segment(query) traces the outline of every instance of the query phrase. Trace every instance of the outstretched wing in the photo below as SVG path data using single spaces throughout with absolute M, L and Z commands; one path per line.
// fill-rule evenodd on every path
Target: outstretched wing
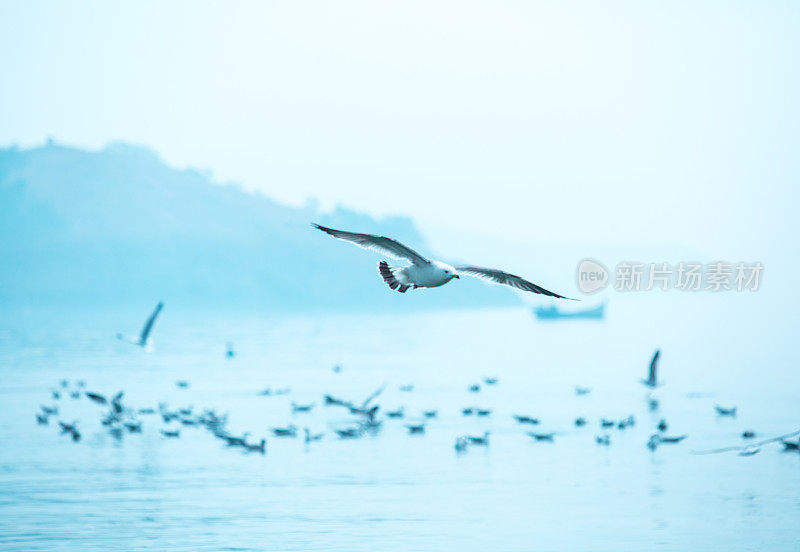
M 660 355 L 660 350 L 656 350 L 656 351 L 651 361 L 649 372 L 649 381 L 655 383 L 657 380 L 657 368 L 658 362 Z
M 369 396 L 365 399 L 361 406 L 361 409 L 366 409 L 369 404 L 384 391 L 386 385 L 385 383 Z
M 163 302 L 159 302 L 155 309 L 147 320 L 141 332 L 140 337 L 140 344 L 145 344 L 146 343 L 158 316 L 163 307 Z
M 458 273 L 475 277 L 485 281 L 510 286 L 521 290 L 543 295 L 558 298 L 575 300 L 549 291 L 520 277 L 500 270 L 467 265 L 455 266 Z
M 425 265 L 431 262 L 410 248 L 393 239 L 381 236 L 343 231 L 329 228 L 316 224 L 312 224 L 313 227 L 322 231 L 336 238 L 351 242 L 365 249 L 376 251 L 395 259 L 404 259 L 418 265 Z

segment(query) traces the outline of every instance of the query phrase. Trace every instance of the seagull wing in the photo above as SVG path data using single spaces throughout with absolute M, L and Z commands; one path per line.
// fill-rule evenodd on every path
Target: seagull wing
M 649 372 L 649 377 L 648 381 L 656 384 L 657 378 L 657 368 L 658 362 L 660 355 L 660 350 L 657 350 L 654 355 L 651 361 Z
M 370 402 L 371 402 L 384 391 L 386 385 L 385 383 L 369 396 L 365 399 L 361 406 L 361 409 L 366 409 Z
M 488 282 L 506 285 L 522 290 L 557 298 L 570 299 L 547 290 L 520 277 L 497 269 L 486 268 L 468 265 L 455 266 L 458 273 L 475 277 Z
M 141 332 L 140 337 L 140 344 L 145 344 L 146 343 L 158 316 L 163 307 L 163 302 L 159 302 L 155 309 L 147 320 Z
M 405 259 L 417 265 L 426 265 L 431 262 L 410 248 L 393 239 L 381 236 L 343 231 L 326 227 L 316 224 L 312 224 L 313 227 L 322 231 L 336 238 L 351 242 L 365 249 L 376 251 L 396 259 L 401 260 Z

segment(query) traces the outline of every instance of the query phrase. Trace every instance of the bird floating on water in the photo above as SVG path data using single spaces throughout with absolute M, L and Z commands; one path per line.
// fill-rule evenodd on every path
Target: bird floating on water
M 761 451 L 760 447 L 750 447 L 748 448 L 743 450 L 738 453 L 738 456 L 752 456 L 756 454 Z
M 91 400 L 100 404 L 107 404 L 108 401 L 107 401 L 106 397 L 97 393 L 91 392 L 85 392 L 86 396 Z
M 663 436 L 659 437 L 661 443 L 665 443 L 670 444 L 678 443 L 685 439 L 688 436 L 684 434 L 679 436 Z
M 715 409 L 716 413 L 720 416 L 728 416 L 735 417 L 736 415 L 737 407 L 732 407 L 728 408 L 719 406 L 720 405 L 715 405 Z
M 307 426 L 304 428 L 305 438 L 305 443 L 309 443 L 313 441 L 317 441 L 322 439 L 324 435 L 323 433 L 316 434 L 312 434 Z
M 427 259 L 412 249 L 391 238 L 375 235 L 343 231 L 322 226 L 318 224 L 312 224 L 313 227 L 339 239 L 350 242 L 365 249 L 376 251 L 397 260 L 404 260 L 410 262 L 410 266 L 398 266 L 390 265 L 385 261 L 380 261 L 378 265 L 379 273 L 390 288 L 402 293 L 410 289 L 439 287 L 463 275 L 470 276 L 493 283 L 510 286 L 520 290 L 562 299 L 571 299 L 547 290 L 520 277 L 500 270 L 469 265 L 453 266 L 440 261 Z
M 402 418 L 404 415 L 404 410 L 402 407 L 397 410 L 393 411 L 388 411 L 386 412 L 386 416 L 390 418 Z
M 610 439 L 609 435 L 604 435 L 602 436 L 595 436 L 595 440 L 598 445 L 602 445 L 606 446 L 610 445 Z
M 261 443 L 253 444 L 245 442 L 243 446 L 246 452 L 257 452 L 263 455 L 266 451 L 266 440 L 262 438 L 260 442 Z
M 293 424 L 283 428 L 278 427 L 272 429 L 274 435 L 280 437 L 296 437 L 296 428 Z
M 361 430 L 358 428 L 347 428 L 345 429 L 339 429 L 333 430 L 338 434 L 340 438 L 345 439 L 350 439 L 359 437 L 361 434 Z
M 488 446 L 489 442 L 489 438 L 490 432 L 486 431 L 482 436 L 468 436 L 466 437 L 469 443 L 469 444 L 481 446 Z

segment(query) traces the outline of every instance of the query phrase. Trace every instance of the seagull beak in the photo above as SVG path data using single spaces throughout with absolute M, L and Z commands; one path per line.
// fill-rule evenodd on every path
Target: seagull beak
M 456 274 L 453 277 L 453 278 L 458 279 L 460 279 L 460 276 Z

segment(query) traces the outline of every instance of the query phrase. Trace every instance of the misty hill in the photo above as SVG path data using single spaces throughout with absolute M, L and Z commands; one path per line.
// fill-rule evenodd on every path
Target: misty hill
M 202 171 L 169 168 L 153 151 L 140 147 L 114 143 L 101 151 L 86 151 L 52 144 L 30 150 L 0 149 L 0 257 L 0 304 L 85 306 L 150 304 L 160 299 L 189 305 L 297 309 L 345 308 L 356 309 L 466 307 L 513 304 L 518 301 L 512 292 L 465 279 L 440 289 L 402 295 L 390 291 L 376 273 L 378 255 L 335 240 L 309 227 L 309 222 L 393 236 L 422 251 L 431 252 L 409 218 L 393 217 L 380 220 L 342 207 L 324 215 L 312 204 L 299 208 L 278 203 L 261 194 L 251 194 L 234 185 L 219 185 Z

